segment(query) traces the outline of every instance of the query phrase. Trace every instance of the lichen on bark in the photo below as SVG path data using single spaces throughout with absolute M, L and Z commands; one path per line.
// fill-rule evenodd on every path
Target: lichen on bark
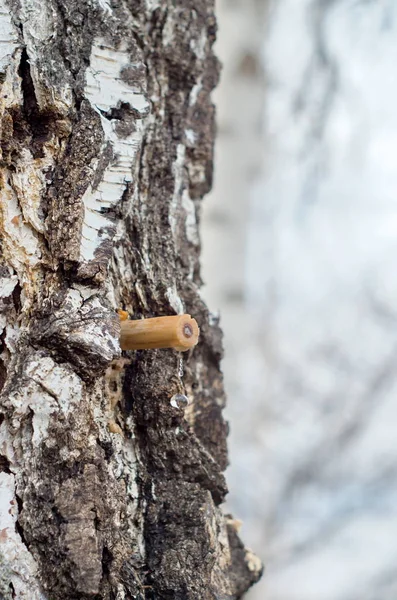
M 212 50 L 216 28 L 212 1 L 115 1 L 0 0 L 0 29 L 6 37 L 0 60 L 2 93 L 0 103 L 1 194 L 0 199 L 1 256 L 0 291 L 2 329 L 0 431 L 0 590 L 4 597 L 50 600 L 95 598 L 196 599 L 238 599 L 260 575 L 261 565 L 239 542 L 234 521 L 223 514 L 221 506 L 227 492 L 223 471 L 227 465 L 226 426 L 221 413 L 225 402 L 220 365 L 222 352 L 221 331 L 200 297 L 199 234 L 200 203 L 211 184 L 215 116 L 210 96 L 220 69 Z M 184 384 L 193 404 L 184 412 L 170 405 L 178 359 L 172 350 L 136 352 L 121 358 L 117 307 L 129 311 L 133 319 L 187 311 L 195 316 L 201 328 L 200 345 L 184 359 Z

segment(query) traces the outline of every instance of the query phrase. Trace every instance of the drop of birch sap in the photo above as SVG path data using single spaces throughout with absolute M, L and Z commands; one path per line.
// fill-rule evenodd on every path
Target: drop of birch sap
M 170 400 L 170 404 L 175 408 L 181 409 L 182 410 L 186 408 L 188 406 L 189 402 L 188 397 L 182 394 L 175 394 Z
M 182 378 L 184 374 L 184 370 L 183 359 L 181 352 L 179 355 L 178 366 L 178 377 L 181 378 Z

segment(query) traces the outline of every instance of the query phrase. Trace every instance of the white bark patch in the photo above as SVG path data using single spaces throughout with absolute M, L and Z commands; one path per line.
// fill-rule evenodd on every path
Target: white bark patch
M 60 366 L 49 357 L 45 357 L 30 364 L 26 371 L 29 376 L 52 396 L 55 401 L 56 398 L 56 407 L 59 408 L 63 415 L 66 416 L 79 405 L 83 394 L 83 387 L 80 378 L 72 371 Z
M 153 11 L 161 6 L 161 0 L 146 0 L 146 7 L 148 12 L 153 12 Z
M 18 325 L 13 323 L 13 318 L 11 318 L 11 322 L 9 322 L 9 313 L 7 309 L 9 305 L 9 301 L 5 300 L 11 296 L 18 282 L 17 275 L 9 273 L 11 274 L 0 278 L 0 334 L 2 334 L 6 328 L 6 333 L 4 338 L 5 346 L 12 352 L 15 347 L 15 343 L 19 333 Z M 4 363 L 7 364 L 9 359 L 9 355 L 4 349 L 0 356 Z
M 191 40 L 190 46 L 193 51 L 200 60 L 204 60 L 206 56 L 206 46 L 208 41 L 206 29 L 202 29 L 199 39 Z
M 24 221 L 28 222 L 36 231 L 42 234 L 44 233 L 44 224 L 40 212 L 41 201 L 46 188 L 45 172 L 50 170 L 54 163 L 54 157 L 47 148 L 44 148 L 45 158 L 35 159 L 26 147 L 22 152 L 21 160 L 17 166 L 16 172 L 10 174 L 13 189 L 17 195 L 18 199 L 23 215 Z
M 3 190 L 2 208 L 3 224 L 3 231 L 5 235 L 3 243 L 9 255 L 11 265 L 17 270 L 20 265 L 26 264 L 30 267 L 34 267 L 40 259 L 41 255 L 37 238 L 30 227 L 25 224 L 16 194 L 9 184 L 5 183 Z
M 38 42 L 44 43 L 53 36 L 54 33 L 52 20 L 46 0 L 21 0 L 21 16 L 23 23 L 24 36 L 29 47 L 32 46 L 33 53 L 28 52 L 30 58 L 37 58 L 35 47 Z
M 182 314 L 185 312 L 183 303 L 180 297 L 177 292 L 175 285 L 174 287 L 169 287 L 166 292 L 166 296 L 171 306 L 175 311 L 178 314 Z
M 75 283 L 72 288 L 73 291 L 70 291 L 71 296 L 70 297 L 75 299 L 73 303 L 76 308 L 81 306 L 81 298 L 85 301 L 89 299 L 89 298 L 93 296 L 93 288 L 80 284 Z M 117 309 L 119 305 L 115 305 L 115 309 Z M 80 299 L 78 296 L 75 292 L 79 293 Z
M 4 277 L 0 278 L 0 298 L 7 298 L 11 295 L 17 284 L 18 280 L 16 276 L 17 275 L 13 275 L 9 277 Z
M 105 0 L 97 0 L 97 2 L 100 7 L 105 12 L 109 15 L 111 15 L 113 11 L 109 3 Z
M 118 355 L 120 351 L 119 343 L 118 339 L 114 338 L 107 329 L 102 328 L 99 320 L 88 320 L 83 322 L 81 327 L 76 328 L 73 332 L 68 334 L 68 342 L 82 343 L 84 340 L 84 345 L 92 348 L 96 348 L 100 354 L 110 361 L 114 357 Z M 82 297 L 79 290 L 69 290 L 67 298 L 72 300 L 71 305 L 75 310 L 77 306 L 81 306 L 80 312 L 82 316 L 88 317 L 90 313 L 102 310 L 102 305 L 98 297 L 93 296 L 88 303 L 87 300 L 88 296 Z M 84 298 L 84 305 L 82 301 Z
M 139 549 L 139 553 L 143 557 L 145 553 L 145 548 L 143 534 L 143 517 L 146 508 L 142 504 L 136 477 L 137 477 L 139 459 L 134 439 L 129 439 L 123 434 L 124 427 L 117 433 L 111 432 L 109 426 L 109 419 L 114 418 L 118 400 L 117 395 L 121 394 L 123 383 L 123 372 L 125 365 L 130 361 L 123 359 L 118 359 L 108 368 L 105 379 L 96 381 L 95 398 L 102 398 L 102 402 L 92 402 L 94 420 L 99 429 L 101 439 L 106 442 L 112 441 L 114 451 L 109 466 L 109 471 L 116 480 L 125 480 L 125 489 L 128 499 L 124 506 L 125 511 L 122 524 L 117 514 L 114 515 L 114 526 L 127 528 L 134 533 L 134 542 Z M 130 432 L 134 430 L 133 418 L 129 416 L 126 420 L 125 425 Z M 120 425 L 124 419 L 120 414 Z M 96 444 L 96 437 L 92 442 Z
M 187 129 L 186 128 L 185 133 L 186 139 L 189 145 L 193 147 L 196 142 L 197 136 L 193 129 L 189 129 L 191 128 Z
M 38 357 L 37 360 L 32 360 L 26 367 L 26 375 L 30 378 L 30 382 L 15 393 L 8 396 L 7 403 L 11 405 L 13 410 L 12 427 L 16 430 L 20 428 L 22 420 L 32 411 L 33 415 L 33 445 L 37 447 L 47 439 L 50 421 L 53 415 L 61 414 L 66 417 L 70 412 L 78 407 L 83 397 L 83 386 L 78 376 L 66 368 L 58 365 L 49 357 Z M 2 428 L 0 439 L 6 449 L 5 453 L 12 465 L 21 458 L 15 443 L 14 447 L 16 454 L 8 451 L 10 447 L 7 439 L 7 431 Z
M 16 324 L 9 324 L 6 329 L 6 335 L 4 341 L 7 348 L 13 355 L 16 351 L 17 342 L 19 338 L 20 332 L 20 327 Z
M 194 106 L 197 102 L 197 99 L 200 92 L 201 91 L 203 86 L 202 82 L 202 78 L 199 78 L 198 82 L 192 87 L 189 98 L 189 102 L 190 106 Z
M 64 65 L 56 60 L 56 71 L 62 70 L 65 71 L 62 85 L 55 87 L 50 84 L 46 84 L 42 71 L 37 68 L 36 64 L 40 55 L 43 51 L 47 42 L 56 35 L 56 15 L 52 11 L 45 0 L 21 0 L 21 5 L 20 16 L 23 27 L 23 35 L 29 60 L 31 74 L 38 103 L 41 108 L 49 107 L 54 108 L 60 113 L 66 115 L 73 104 L 73 96 L 72 91 L 67 82 L 67 77 Z M 47 60 L 53 60 L 55 59 L 47 56 Z
M 170 205 L 169 214 L 169 221 L 174 238 L 177 234 L 178 216 L 179 216 L 180 200 L 181 191 L 183 186 L 184 178 L 185 160 L 186 148 L 182 143 L 177 146 L 177 155 L 172 167 L 172 171 L 175 179 L 173 197 Z
M 139 489 L 136 480 L 136 476 L 138 472 L 138 459 L 133 440 L 129 440 L 119 436 L 113 436 L 113 442 L 115 449 L 114 457 L 115 461 L 114 476 L 118 479 L 124 477 L 126 487 L 126 491 L 130 499 L 126 505 L 126 518 L 129 523 L 131 531 L 135 531 L 136 535 L 135 540 L 138 546 L 141 556 L 145 556 L 145 547 L 143 535 L 143 527 L 139 528 L 136 524 L 138 520 L 142 519 L 142 512 L 140 512 L 140 505 L 139 494 Z
M 121 102 L 127 103 L 144 117 L 147 113 L 149 108 L 149 104 L 145 96 L 139 88 L 130 85 L 124 81 L 121 77 L 123 69 L 127 67 L 140 67 L 141 63 L 131 63 L 128 51 L 122 47 L 116 50 L 108 46 L 105 40 L 97 39 L 94 43 L 90 59 L 90 65 L 86 72 L 86 84 L 85 93 L 87 98 L 95 108 L 106 112 L 113 108 L 119 107 Z
M 162 31 L 162 37 L 164 46 L 168 46 L 172 44 L 173 40 L 175 27 L 175 22 L 174 15 L 171 11 L 171 13 L 169 13 Z
M 85 213 L 83 222 L 80 255 L 81 261 L 89 261 L 94 258 L 95 252 L 104 240 L 106 230 L 112 223 L 100 211 L 104 208 L 108 209 L 120 201 L 128 183 L 133 180 L 133 168 L 142 142 L 144 123 L 141 118 L 135 121 L 135 131 L 124 137 L 120 137 L 116 130 L 118 122 L 109 115 L 105 116 L 112 108 L 119 108 L 125 103 L 143 117 L 147 115 L 149 110 L 149 103 L 141 89 L 122 80 L 122 72 L 126 67 L 139 68 L 141 63 L 132 63 L 126 49 L 113 50 L 102 40 L 95 40 L 90 60 L 90 66 L 86 72 L 86 80 L 85 95 L 93 107 L 100 115 L 105 138 L 101 153 L 108 151 L 110 145 L 114 157 L 104 171 L 99 185 L 94 189 L 91 185 L 84 194 L 83 199 Z
M 197 223 L 196 214 L 195 204 L 190 197 L 187 189 L 184 189 L 182 196 L 182 206 L 184 210 L 186 215 L 185 224 L 186 236 L 188 241 L 194 245 L 198 245 L 199 243 L 198 227 Z
M 36 286 L 37 272 L 40 267 L 41 249 L 37 236 L 33 230 L 25 222 L 15 193 L 11 186 L 7 183 L 3 181 L 3 189 L 0 198 L 0 227 L 3 239 L 2 244 L 3 254 L 8 263 L 15 269 L 24 291 L 24 298 L 29 306 L 34 294 Z
M 11 60 L 17 45 L 18 40 L 17 33 L 12 23 L 10 9 L 5 0 L 0 0 L 0 71 L 4 72 Z
M 46 598 L 37 585 L 38 570 L 36 563 L 24 544 L 16 530 L 15 525 L 18 514 L 17 502 L 15 496 L 14 479 L 13 475 L 2 472 L 0 476 L 0 597 L 9 600 L 14 597 L 20 600 L 45 600 Z M 10 582 L 14 589 L 14 596 L 11 592 Z
M 174 239 L 178 236 L 178 224 L 181 218 L 181 214 L 180 207 L 184 209 L 186 218 L 183 220 L 185 224 L 185 234 L 188 241 L 195 245 L 199 245 L 198 229 L 194 202 L 190 198 L 188 190 L 184 189 L 185 177 L 185 164 L 186 148 L 183 144 L 179 144 L 177 148 L 177 155 L 172 168 L 175 179 L 173 196 L 170 207 L 169 214 L 169 221 Z

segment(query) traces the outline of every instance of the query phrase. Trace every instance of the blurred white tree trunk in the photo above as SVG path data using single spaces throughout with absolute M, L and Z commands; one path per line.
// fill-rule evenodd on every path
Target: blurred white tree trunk
M 233 504 L 245 522 L 245 537 L 267 557 L 267 575 L 248 597 L 260 600 L 396 600 L 397 578 L 395 569 L 397 513 L 397 448 L 395 434 L 397 379 L 396 360 L 397 332 L 395 257 L 397 253 L 396 211 L 397 99 L 396 69 L 397 45 L 397 6 L 393 0 L 378 2 L 330 0 L 277 0 L 269 3 L 261 51 L 266 73 L 264 116 L 265 136 L 261 178 L 251 188 L 250 211 L 242 197 L 240 207 L 250 214 L 247 230 L 247 250 L 242 313 L 254 316 L 248 346 L 235 339 L 235 363 L 229 369 L 242 375 L 239 393 L 232 410 L 232 451 L 240 458 L 232 463 L 230 475 Z M 229 13 L 254 9 L 250 3 L 235 2 L 226 7 Z M 236 492 L 235 481 L 242 482 L 240 496 Z M 248 46 L 256 35 L 254 30 L 245 42 Z

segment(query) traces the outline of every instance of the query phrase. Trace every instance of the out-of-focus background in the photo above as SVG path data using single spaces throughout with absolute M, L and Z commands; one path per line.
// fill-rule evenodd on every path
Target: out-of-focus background
M 204 294 L 213 312 L 220 309 L 225 338 L 224 374 L 229 398 L 227 416 L 231 423 L 229 485 L 229 509 L 244 522 L 241 535 L 266 563 L 266 575 L 248 595 L 249 600 L 397 600 L 397 1 L 389 0 L 218 0 L 219 38 L 216 49 L 224 65 L 221 85 L 215 94 L 219 129 L 214 192 L 204 203 L 202 228 Z

